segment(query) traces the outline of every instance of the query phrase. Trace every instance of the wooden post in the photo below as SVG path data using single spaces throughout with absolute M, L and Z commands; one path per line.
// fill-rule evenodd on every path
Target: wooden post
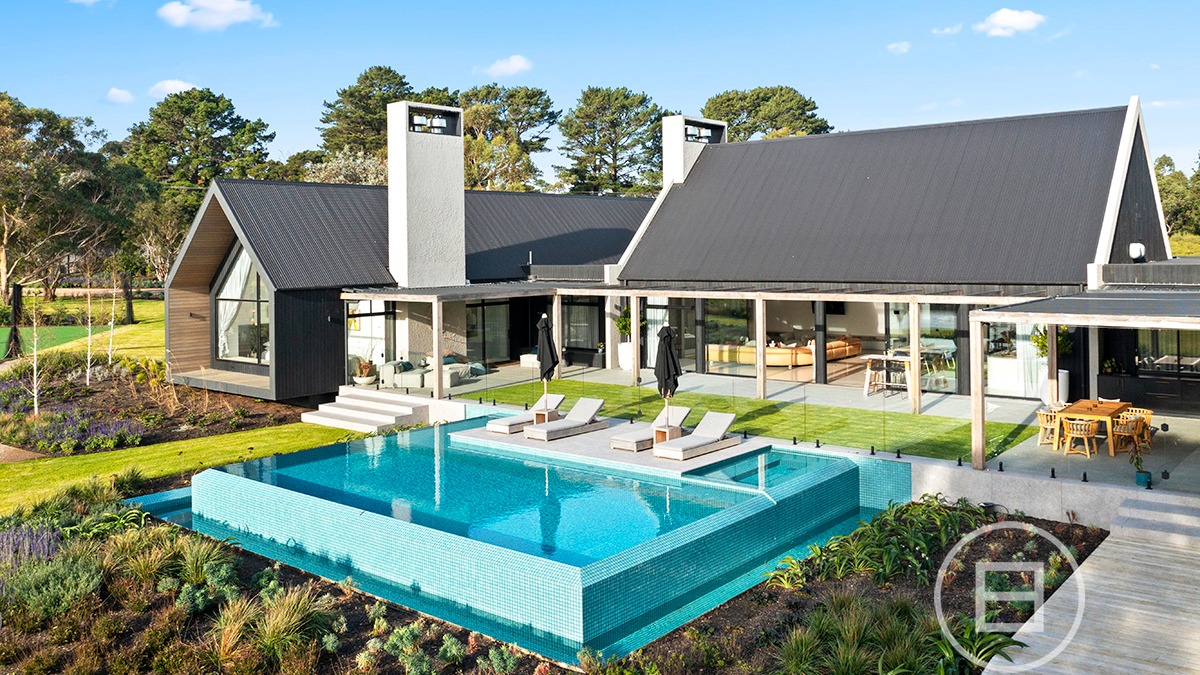
M 984 323 L 972 319 L 969 323 L 969 346 L 971 413 L 971 437 L 972 467 L 981 471 L 986 468 L 986 445 L 984 375 Z
M 604 302 L 604 331 L 605 353 L 605 369 L 614 369 L 618 367 L 617 360 L 617 346 L 621 340 L 617 329 L 616 320 L 618 315 L 617 300 L 616 296 L 606 296 Z
M 1057 343 L 1058 325 L 1049 323 L 1046 327 L 1047 373 L 1048 381 L 1048 399 L 1051 405 L 1061 403 L 1058 380 L 1058 347 Z
M 559 350 L 559 361 L 554 373 L 554 379 L 562 379 L 563 364 L 562 360 L 565 355 L 565 347 L 563 341 L 562 316 L 562 296 L 556 293 L 553 297 L 552 302 L 552 339 L 556 348 Z
M 630 296 L 630 337 L 633 345 L 632 350 L 632 371 L 631 378 L 633 387 L 637 387 L 640 383 L 640 372 L 641 350 L 640 339 L 641 335 L 640 320 L 640 308 L 637 296 Z
M 766 300 L 760 297 L 755 299 L 755 341 L 756 345 L 755 354 L 756 392 L 759 399 L 767 399 L 766 385 L 765 354 L 766 344 Z
M 908 390 L 912 414 L 921 414 L 921 376 L 920 331 L 920 305 L 916 302 L 909 302 L 909 335 L 910 369 L 908 381 Z
M 434 383 L 432 387 L 433 397 L 440 400 L 444 395 L 443 386 L 443 302 L 435 299 L 432 303 L 431 317 L 433 364 Z

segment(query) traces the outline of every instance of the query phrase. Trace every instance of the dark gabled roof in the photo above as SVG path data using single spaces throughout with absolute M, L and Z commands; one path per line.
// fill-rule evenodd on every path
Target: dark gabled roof
M 393 284 L 394 280 L 388 270 L 387 237 L 387 187 L 271 181 L 218 179 L 214 183 L 245 235 L 247 243 L 262 265 L 263 271 L 278 290 L 324 288 L 358 285 L 364 286 Z
M 273 181 L 218 179 L 215 184 L 268 277 L 279 290 L 317 288 L 387 286 L 395 283 L 388 269 L 387 187 Z M 466 274 L 471 281 L 521 278 L 531 250 L 535 264 L 577 265 L 616 262 L 652 204 L 651 199 L 465 191 Z
M 706 146 L 683 184 L 673 185 L 620 275 L 628 280 L 1033 284 L 1086 283 L 1086 265 L 1094 261 L 1126 114 L 1126 106 L 1076 112 Z
M 652 199 L 483 191 L 467 191 L 465 195 L 467 268 L 471 280 L 508 279 L 525 277 L 521 267 L 529 262 L 531 255 L 534 265 L 579 265 L 617 262 L 653 203 Z

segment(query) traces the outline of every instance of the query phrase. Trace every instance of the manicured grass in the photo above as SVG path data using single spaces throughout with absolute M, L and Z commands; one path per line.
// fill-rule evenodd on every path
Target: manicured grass
M 113 332 L 114 355 L 120 357 L 163 359 L 165 354 L 165 303 L 160 300 L 134 300 L 134 316 L 138 323 L 131 325 L 118 325 Z M 77 339 L 60 345 L 55 348 L 69 351 L 76 350 L 82 351 L 87 349 L 85 330 L 83 339 Z M 53 306 L 74 307 L 85 306 L 86 300 L 77 298 L 57 300 Z M 102 339 L 93 338 L 93 350 L 98 353 L 107 353 L 108 345 L 108 336 L 106 332 Z M 118 299 L 118 316 L 123 316 L 123 301 Z
M 731 431 L 784 439 L 819 440 L 823 443 L 864 449 L 874 446 L 881 451 L 945 459 L 970 458 L 970 420 L 898 412 L 813 405 L 705 394 L 678 393 L 672 403 L 693 408 L 687 424 L 695 425 L 706 411 L 733 412 L 738 416 Z M 561 409 L 566 410 L 582 395 L 606 400 L 602 415 L 631 418 L 641 411 L 643 420 L 652 420 L 664 406 L 661 399 L 653 389 L 563 380 L 550 383 L 550 391 L 567 397 Z M 1028 425 L 987 422 L 988 451 L 990 456 L 1001 453 L 1035 434 L 1036 428 Z M 537 382 L 488 390 L 483 397 L 514 405 L 531 404 L 542 394 L 542 383 Z
M 1200 235 L 1186 232 L 1175 232 L 1170 235 L 1170 239 L 1172 250 L 1172 254 L 1176 256 L 1200 256 Z
M 97 476 L 108 476 L 130 466 L 139 468 L 148 478 L 170 475 L 277 454 L 288 453 L 334 443 L 355 435 L 345 431 L 306 423 L 298 423 L 274 427 L 79 456 L 50 458 L 0 465 L 0 514 L 8 513 L 15 507 L 49 495 L 69 484 Z
M 86 350 L 87 326 L 39 326 L 38 331 L 39 349 L 48 349 L 79 340 Z M 107 345 L 107 325 L 93 327 L 93 337 L 94 349 L 98 349 L 102 335 L 105 349 Z M 33 346 L 33 327 L 21 327 L 20 332 L 22 344 L 27 351 L 31 351 Z M 7 327 L 0 327 L 0 344 L 6 344 L 11 329 Z

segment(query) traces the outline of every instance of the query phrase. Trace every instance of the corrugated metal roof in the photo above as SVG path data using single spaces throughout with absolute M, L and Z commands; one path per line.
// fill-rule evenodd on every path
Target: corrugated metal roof
M 215 183 L 277 290 L 390 285 L 396 283 L 388 270 L 387 187 L 271 181 L 219 179 Z M 652 204 L 651 199 L 465 191 L 467 276 L 472 280 L 508 279 L 525 277 L 520 265 L 526 264 L 532 250 L 535 264 L 574 265 L 616 262 Z
M 387 235 L 387 187 L 271 181 L 216 179 L 216 185 L 245 234 L 248 244 L 264 267 L 263 271 L 277 289 L 329 288 L 353 285 L 383 285 L 395 283 L 388 270 Z
M 618 261 L 653 203 L 652 199 L 506 192 L 466 191 L 465 207 L 467 224 L 466 240 L 468 276 L 472 279 L 505 279 L 525 276 L 521 266 L 529 262 L 531 253 L 534 265 L 577 265 L 611 263 Z
M 1180 318 L 1195 320 L 1200 316 L 1200 290 L 1128 290 L 1122 289 L 1089 291 L 1078 294 L 1059 296 L 1009 305 L 1004 305 L 978 310 L 983 315 L 1022 313 L 1032 316 L 1061 315 L 1120 318 L 1125 317 L 1144 317 L 1171 319 Z
M 807 281 L 1027 284 L 1086 283 L 1086 263 L 1093 262 L 1127 108 L 1118 107 L 1076 112 L 706 146 L 684 183 L 673 186 L 625 267 L 621 278 L 632 280 Z

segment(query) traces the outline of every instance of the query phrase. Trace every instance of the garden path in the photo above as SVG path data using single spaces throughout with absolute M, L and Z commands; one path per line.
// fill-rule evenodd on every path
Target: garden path
M 0 444 L 0 464 L 12 463 L 41 458 L 45 455 L 2 444 Z

